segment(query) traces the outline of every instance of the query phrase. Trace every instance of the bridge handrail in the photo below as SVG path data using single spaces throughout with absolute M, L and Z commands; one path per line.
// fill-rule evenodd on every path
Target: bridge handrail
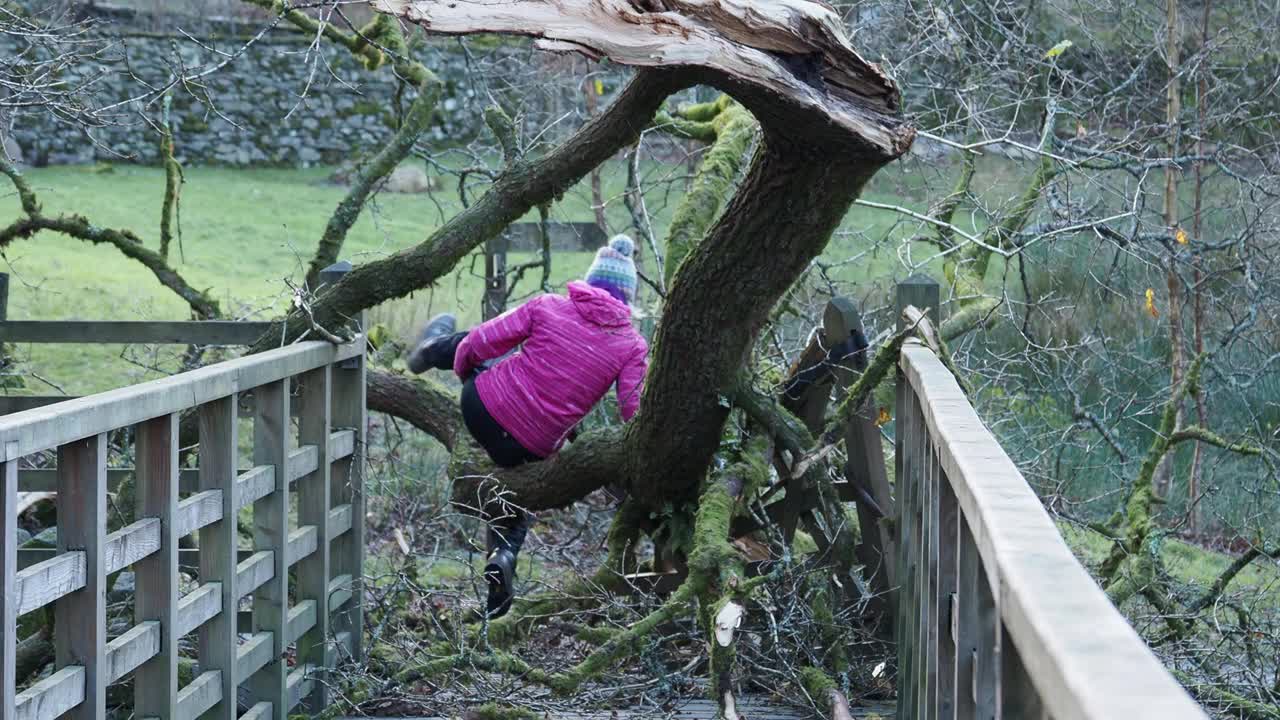
M 288 346 L 219 363 L 176 375 L 7 415 L 0 417 L 0 463 L 62 444 L 194 407 L 209 401 L 251 389 L 325 365 L 360 356 L 363 352 L 363 342 L 337 346 L 320 340 Z
M 1057 720 L 1176 720 L 1208 717 L 1168 672 L 1075 557 L 1020 471 L 982 422 L 950 371 L 928 347 L 910 341 L 901 351 L 897 425 L 899 473 L 900 587 L 901 608 L 898 622 L 901 687 L 898 717 L 964 717 L 1053 718 Z
M 0 423 L 0 715 L 5 720 L 99 720 L 106 716 L 106 686 L 133 675 L 135 716 L 168 720 L 193 720 L 199 717 L 235 718 L 242 683 L 253 703 L 246 717 L 281 720 L 301 701 L 314 713 L 328 702 L 324 674 L 340 657 L 361 655 L 364 497 L 362 464 L 365 421 L 364 337 L 349 343 L 305 342 L 205 367 L 174 376 L 5 416 Z M 27 455 L 56 448 L 58 553 L 19 572 L 16 551 L 19 461 Z M 15 675 L 18 617 L 47 606 L 54 608 L 55 672 L 18 694 Z M 107 533 L 108 433 L 129 428 L 115 442 L 133 442 L 136 522 Z M 135 572 L 133 627 L 107 641 L 107 577 L 126 568 Z M 195 487 L 182 484 L 181 417 L 192 410 L 200 426 Z M 180 594 L 178 539 L 199 532 L 199 587 Z M 251 468 L 244 470 L 240 462 L 238 394 L 254 392 Z M 178 688 L 179 638 L 197 631 L 200 675 Z M 237 525 L 241 509 L 252 508 L 253 555 L 240 558 Z M 253 598 L 251 637 L 240 643 L 236 612 L 243 598 Z M 289 667 L 286 655 L 296 646 L 296 666 Z M 301 406 L 296 425 L 291 420 L 293 403 Z

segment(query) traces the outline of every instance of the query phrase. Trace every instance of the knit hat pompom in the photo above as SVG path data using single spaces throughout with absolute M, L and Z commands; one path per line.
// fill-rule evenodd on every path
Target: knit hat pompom
M 637 284 L 637 273 L 632 257 L 635 249 L 633 241 L 627 235 L 618 235 L 613 238 L 608 245 L 599 249 L 593 262 L 586 274 L 585 279 L 588 284 L 608 291 L 615 297 L 628 304 L 634 301 Z
M 630 258 L 634 256 L 635 245 L 631 238 L 623 234 L 618 234 L 609 241 L 609 246 L 625 257 Z

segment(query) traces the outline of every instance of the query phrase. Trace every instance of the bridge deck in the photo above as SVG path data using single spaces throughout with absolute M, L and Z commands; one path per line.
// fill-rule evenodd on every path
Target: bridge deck
M 545 716 L 550 720 L 713 720 L 717 717 L 717 708 L 714 702 L 703 699 L 685 701 L 674 706 L 662 708 L 623 708 L 612 710 L 555 713 Z M 758 699 L 748 698 L 737 707 L 742 720 L 812 720 L 814 716 L 804 709 Z M 852 708 L 852 719 L 857 720 L 891 720 L 895 715 L 894 705 L 889 704 Z M 387 718 L 383 720 L 453 720 L 444 716 Z M 345 720 L 367 720 L 367 718 L 348 718 Z M 464 712 L 453 717 L 468 717 Z

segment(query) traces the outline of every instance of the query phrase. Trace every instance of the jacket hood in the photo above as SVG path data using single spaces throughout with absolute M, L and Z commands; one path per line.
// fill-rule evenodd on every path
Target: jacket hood
M 610 327 L 629 325 L 631 317 L 631 309 L 616 299 L 605 290 L 593 287 L 582 281 L 571 281 L 568 285 L 568 295 L 578 313 L 587 321 L 598 326 Z

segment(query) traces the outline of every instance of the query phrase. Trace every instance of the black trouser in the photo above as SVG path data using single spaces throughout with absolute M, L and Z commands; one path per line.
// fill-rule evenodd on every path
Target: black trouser
M 465 379 L 460 404 L 465 425 L 472 436 L 485 450 L 496 465 L 508 468 L 543 459 L 525 448 L 495 420 L 484 405 L 475 386 L 476 377 L 485 368 L 480 368 Z M 530 517 L 525 511 L 503 503 L 494 504 L 504 506 L 505 510 L 490 513 L 489 549 L 505 548 L 516 554 L 523 545 Z M 433 342 L 427 359 L 431 367 L 443 370 L 452 370 L 457 348 L 468 333 L 464 331 L 439 338 Z

